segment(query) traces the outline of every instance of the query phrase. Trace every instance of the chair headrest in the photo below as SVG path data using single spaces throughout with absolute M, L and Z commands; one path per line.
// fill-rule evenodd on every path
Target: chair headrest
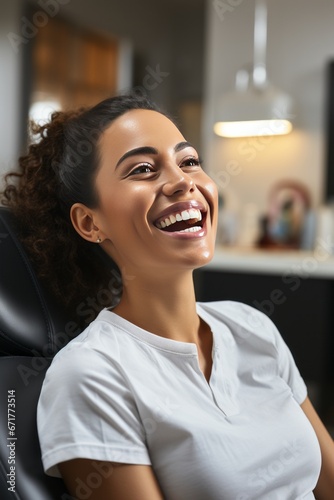
M 80 332 L 79 325 L 67 317 L 64 310 L 43 286 L 37 277 L 30 261 L 18 237 L 14 217 L 6 207 L 0 207 L 0 354 L 7 354 L 41 356 L 53 356 L 59 349 Z

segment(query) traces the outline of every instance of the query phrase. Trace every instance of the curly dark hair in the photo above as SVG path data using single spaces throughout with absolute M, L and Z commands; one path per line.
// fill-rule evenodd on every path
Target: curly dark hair
M 31 144 L 26 155 L 19 158 L 19 170 L 5 175 L 5 188 L 1 195 L 1 203 L 10 208 L 17 220 L 22 242 L 36 269 L 37 274 L 69 311 L 73 314 L 87 297 L 97 297 L 107 291 L 111 297 L 118 293 L 117 277 L 121 278 L 115 265 L 99 246 L 86 241 L 77 234 L 72 225 L 70 218 L 70 208 L 75 202 L 80 202 L 91 208 L 96 208 L 99 202 L 95 187 L 95 178 L 99 165 L 99 150 L 98 143 L 102 133 L 116 118 L 133 109 L 147 109 L 161 112 L 147 97 L 130 94 L 106 99 L 92 108 L 75 111 L 53 113 L 51 121 L 41 126 L 32 123 L 32 131 L 40 140 Z M 95 300 L 94 307 L 96 314 L 107 304 L 105 300 Z

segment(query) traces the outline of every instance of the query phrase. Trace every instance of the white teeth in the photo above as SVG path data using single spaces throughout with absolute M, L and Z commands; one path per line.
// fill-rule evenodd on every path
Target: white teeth
M 191 218 L 197 218 L 198 212 L 197 210 L 193 209 L 189 210 L 190 219 Z
M 162 229 L 171 225 L 177 222 L 190 220 L 191 219 L 197 219 L 197 221 L 201 221 L 202 219 L 202 215 L 199 209 L 190 209 L 189 210 L 185 210 L 180 213 L 173 214 L 157 223 L 157 228 Z
M 203 228 L 200 226 L 195 226 L 179 231 L 180 232 L 184 233 L 187 232 L 197 232 L 201 230 Z

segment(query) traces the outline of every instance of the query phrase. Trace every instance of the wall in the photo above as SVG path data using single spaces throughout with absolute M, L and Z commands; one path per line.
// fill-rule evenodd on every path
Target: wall
M 21 20 L 25 13 L 23 7 L 28 4 L 36 5 L 37 11 L 43 11 L 43 5 L 56 9 L 55 15 L 71 20 L 80 26 L 86 27 L 102 34 L 116 36 L 123 40 L 123 52 L 134 55 L 134 74 L 133 86 L 142 85 L 149 81 L 151 97 L 172 115 L 177 116 L 182 103 L 188 99 L 200 101 L 202 97 L 203 81 L 203 53 L 204 0 L 160 0 L 158 9 L 156 0 L 121 0 L 46 0 L 12 0 L 7 6 L 3 1 L 0 7 L 1 93 L 0 92 L 1 115 L 0 119 L 1 135 L 0 175 L 13 167 L 20 152 L 26 122 L 27 92 L 29 77 L 22 69 L 22 53 L 33 41 L 33 36 L 20 45 L 17 54 L 6 39 L 9 30 L 21 37 L 27 24 Z M 119 83 L 120 89 L 129 88 L 125 83 L 130 68 L 126 65 L 121 69 L 124 76 Z M 155 76 L 155 80 L 147 72 L 147 66 Z
M 21 102 L 21 82 L 22 74 L 21 70 L 22 64 L 21 52 L 15 53 L 7 38 L 8 32 L 18 32 L 18 28 L 21 11 L 21 0 L 11 0 L 10 8 L 6 8 L 4 1 L 0 6 L 0 107 L 1 111 L 0 122 L 0 174 L 12 168 L 16 163 L 16 159 L 19 153 L 20 145 L 21 122 L 20 118 Z
M 310 190 L 314 204 L 318 205 L 323 200 L 325 159 L 324 138 L 324 116 L 326 80 L 325 67 L 328 60 L 334 57 L 334 2 L 330 0 L 268 0 L 268 35 L 267 62 L 269 79 L 278 87 L 292 95 L 296 104 L 296 113 L 293 119 L 295 128 L 289 136 L 253 139 L 226 139 L 215 136 L 212 127 L 217 100 L 222 93 L 232 90 L 236 71 L 246 64 L 252 64 L 253 50 L 254 0 L 233 0 L 219 1 L 207 0 L 207 22 L 205 108 L 203 128 L 204 156 L 206 165 L 217 181 L 221 192 L 231 207 L 242 207 L 255 203 L 261 212 L 266 209 L 269 188 L 280 179 L 295 179 L 303 182 Z
M 96 30 L 104 34 L 110 34 L 129 40 L 132 44 L 135 57 L 135 75 L 134 85 L 142 85 L 148 73 L 145 67 L 149 66 L 153 70 L 160 71 L 162 76 L 157 78 L 158 85 L 150 91 L 152 98 L 169 112 L 177 115 L 179 103 L 186 98 L 201 99 L 203 88 L 203 68 L 204 48 L 203 39 L 205 0 L 159 0 L 158 4 L 155 0 L 93 0 L 61 0 L 65 4 L 62 8 L 62 14 L 76 23 L 87 28 Z M 39 3 L 47 0 L 31 0 L 32 3 Z

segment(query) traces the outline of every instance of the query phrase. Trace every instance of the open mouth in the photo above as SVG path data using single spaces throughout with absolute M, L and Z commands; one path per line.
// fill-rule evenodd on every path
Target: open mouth
M 206 216 L 206 212 L 202 212 L 198 209 L 194 208 L 190 208 L 192 209 L 184 210 L 171 214 L 160 219 L 155 222 L 155 226 L 159 229 L 163 231 L 170 232 L 197 232 L 202 230 L 205 220 Z

